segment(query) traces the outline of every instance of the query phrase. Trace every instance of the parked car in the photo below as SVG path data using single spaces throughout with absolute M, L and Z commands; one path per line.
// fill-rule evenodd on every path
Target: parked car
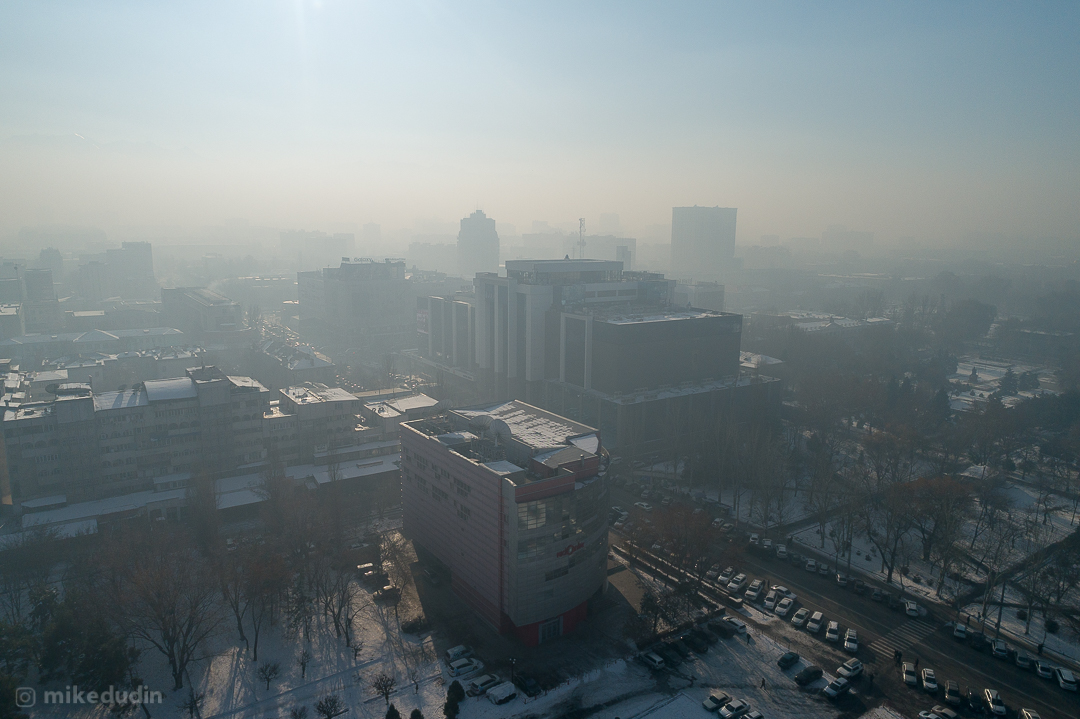
M 735 633 L 735 627 L 731 624 L 721 619 L 708 621 L 708 628 L 717 635 L 726 639 L 732 637 Z
M 517 675 L 514 681 L 516 685 L 526 696 L 531 698 L 538 696 L 542 693 L 542 688 L 536 680 L 530 677 L 523 675 Z
M 953 680 L 948 680 L 945 684 L 945 688 L 944 701 L 955 706 L 960 706 L 962 702 L 962 697 L 958 683 Z
M 735 629 L 736 633 L 742 634 L 746 634 L 747 630 L 747 625 L 735 617 L 726 616 L 723 621 L 730 625 Z
M 654 670 L 661 670 L 665 668 L 665 663 L 662 657 L 655 653 L 650 651 L 640 655 L 640 659 L 645 665 Z
M 773 551 L 773 543 L 772 539 L 768 538 L 763 538 L 761 541 L 761 547 L 764 552 L 768 553 Z
M 1014 658 L 1015 664 L 1022 669 L 1029 670 L 1032 668 L 1034 660 L 1029 654 L 1021 651 L 1017 651 Z
M 797 664 L 800 658 L 797 653 L 789 651 L 782 655 L 777 661 L 778 666 L 782 669 L 785 670 Z
M 819 611 L 815 611 L 810 617 L 806 626 L 807 631 L 811 633 L 817 633 L 821 628 L 824 620 L 823 613 Z
M 782 544 L 778 544 L 776 547 L 776 555 L 778 559 L 786 559 L 788 555 L 786 545 Z
M 966 702 L 968 710 L 974 714 L 979 715 L 985 713 L 985 709 L 981 695 L 976 691 L 970 688 L 966 697 Z
M 804 607 L 796 611 L 791 621 L 794 626 L 803 627 L 806 623 L 810 613 L 809 610 Z
M 919 615 L 918 605 L 914 601 L 910 600 L 904 600 L 904 606 L 905 614 L 910 617 L 918 617 Z
M 967 630 L 967 626 L 963 624 L 956 623 L 953 629 L 953 637 L 959 640 L 963 641 L 967 639 L 968 634 Z
M 375 598 L 380 600 L 393 601 L 400 598 L 400 589 L 391 585 L 385 585 L 374 594 Z
M 871 595 L 871 600 L 878 602 L 882 601 L 884 596 L 883 592 L 879 589 L 875 588 Z
M 850 688 L 850 682 L 844 678 L 837 678 L 826 686 L 823 693 L 830 698 L 836 698 L 848 692 Z
M 744 573 L 740 573 L 733 578 L 727 585 L 727 590 L 730 592 L 737 592 L 743 589 L 746 585 L 747 581 L 747 577 Z
M 854 591 L 858 594 L 864 594 L 867 590 L 867 585 L 861 580 L 855 579 L 853 583 L 853 587 Z
M 729 583 L 736 572 L 734 568 L 730 566 L 721 571 L 718 575 L 718 583 L 726 586 Z
M 1077 691 L 1077 683 L 1075 675 L 1069 669 L 1057 666 L 1054 670 L 1054 675 L 1060 687 L 1065 690 L 1075 692 Z
M 830 568 L 827 564 L 819 563 L 818 568 L 818 574 L 827 576 L 832 573 Z
M 709 695 L 702 703 L 703 707 L 708 711 L 712 712 L 716 712 L 722 707 L 726 705 L 731 701 L 731 697 L 725 693 Z
M 824 672 L 818 667 L 812 665 L 806 667 L 795 675 L 794 680 L 799 686 L 805 686 L 814 682 L 821 678 Z
M 971 632 L 969 635 L 969 645 L 977 651 L 985 651 L 989 649 L 990 645 L 989 639 L 981 632 Z
M 904 662 L 901 668 L 903 681 L 906 685 L 913 686 L 917 686 L 918 680 L 915 668 L 913 663 Z
M 635 502 L 635 506 L 642 510 L 646 512 L 651 512 L 653 508 L 649 503 L 645 502 Z
M 1034 664 L 1035 670 L 1038 676 L 1047 679 L 1052 679 L 1054 675 L 1053 674 L 1054 666 L 1042 660 L 1036 660 Z
M 1018 719 L 1042 719 L 1036 710 L 1026 708 L 1022 708 L 1018 713 Z
M 949 708 L 941 705 L 936 705 L 930 710 L 932 715 L 938 719 L 959 719 L 959 716 L 956 712 Z
M 779 598 L 779 596 L 775 589 L 770 589 L 765 598 L 764 602 L 764 606 L 769 609 L 773 609 L 776 605 Z
M 690 633 L 710 645 L 716 644 L 718 640 L 717 636 L 703 627 L 699 626 L 690 630 Z
M 696 654 L 705 654 L 708 650 L 708 644 L 702 639 L 694 634 L 688 633 L 682 637 L 682 641 L 686 643 Z
M 1004 716 L 1006 713 L 1006 707 L 997 690 L 986 688 L 983 692 L 983 699 L 988 711 L 992 714 L 998 716 Z
M 759 597 L 764 585 L 763 581 L 760 579 L 755 579 L 750 584 L 744 595 L 747 600 L 756 601 Z
M 836 573 L 836 581 L 839 586 L 844 587 L 848 586 L 848 579 L 846 575 L 842 573 Z
M 794 602 L 788 597 L 785 597 L 779 601 L 776 606 L 775 611 L 778 616 L 785 617 L 793 606 Z
M 837 669 L 836 673 L 841 677 L 851 680 L 861 675 L 864 667 L 861 661 L 857 658 L 853 658 L 848 660 Z
M 924 691 L 931 693 L 936 693 L 938 686 L 936 679 L 936 675 L 933 669 L 929 668 L 924 668 L 921 673 L 922 683 Z
M 760 536 L 756 533 L 751 533 L 749 537 L 749 544 L 753 546 L 760 546 Z
M 469 683 L 465 693 L 469 696 L 479 696 L 485 693 L 490 689 L 502 682 L 497 676 L 490 674 L 480 675 Z
M 857 631 L 850 627 L 846 632 L 843 646 L 844 650 L 850 653 L 856 653 L 858 650 L 858 640 Z
M 450 676 L 457 677 L 464 677 L 483 671 L 484 665 L 480 660 L 473 658 L 463 658 L 450 663 L 448 669 Z
M 839 641 L 839 624 L 835 621 L 830 621 L 827 627 L 825 637 L 826 641 L 837 642 Z
M 511 701 L 517 697 L 517 690 L 513 683 L 506 681 L 488 690 L 487 695 L 489 701 L 496 705 L 502 705 Z
M 807 559 L 804 566 L 805 571 L 816 573 L 817 569 L 817 562 L 813 559 Z
M 1004 639 L 996 638 L 991 643 L 991 652 L 994 657 L 1002 659 L 1007 659 L 1009 656 L 1009 652 L 1007 644 Z
M 457 645 L 446 650 L 445 654 L 446 660 L 448 664 L 460 659 L 472 657 L 473 653 L 472 648 L 466 645 Z
M 711 523 L 711 527 L 719 529 L 723 526 L 723 520 L 719 518 L 714 518 Z
M 719 710 L 719 714 L 725 719 L 736 719 L 749 711 L 749 705 L 744 700 L 738 699 L 734 699 Z

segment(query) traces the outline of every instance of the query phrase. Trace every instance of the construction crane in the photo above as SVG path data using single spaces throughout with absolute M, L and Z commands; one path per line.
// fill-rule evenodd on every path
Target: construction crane
M 584 259 L 585 255 L 584 256 L 586 242 L 584 241 L 585 218 L 579 218 L 579 237 L 577 245 L 578 245 L 579 259 Z

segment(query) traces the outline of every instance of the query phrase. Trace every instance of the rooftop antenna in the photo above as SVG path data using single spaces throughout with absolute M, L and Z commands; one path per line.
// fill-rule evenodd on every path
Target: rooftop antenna
M 578 243 L 579 259 L 584 259 L 585 244 L 584 236 L 585 222 L 585 218 L 579 218 L 579 236 Z

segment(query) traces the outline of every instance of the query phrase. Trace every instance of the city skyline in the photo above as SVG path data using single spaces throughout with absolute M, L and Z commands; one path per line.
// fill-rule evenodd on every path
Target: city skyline
M 418 216 L 451 223 L 475 206 L 520 229 L 543 217 L 557 224 L 616 212 L 630 236 L 647 237 L 647 227 L 667 224 L 672 205 L 740 207 L 740 245 L 764 235 L 816 236 L 833 223 L 872 232 L 880 243 L 980 243 L 979 236 L 1077 241 L 1075 187 L 1080 148 L 1075 8 L 928 4 L 870 8 L 840 2 L 817 8 L 700 4 L 522 8 L 428 2 L 384 7 L 304 2 L 264 6 L 209 7 L 191 13 L 119 3 L 100 6 L 9 5 L 3 10 L 0 88 L 7 100 L 0 114 L 0 158 L 9 170 L 0 181 L 0 237 L 43 223 L 201 228 L 241 217 L 258 226 L 326 228 L 377 222 L 390 232 L 413 227 Z

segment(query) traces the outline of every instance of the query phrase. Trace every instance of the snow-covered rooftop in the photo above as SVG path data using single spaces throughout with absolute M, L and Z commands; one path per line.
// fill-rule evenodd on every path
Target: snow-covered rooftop
M 151 402 L 194 398 L 198 395 L 194 382 L 188 377 L 156 380 L 146 380 L 144 383 L 147 399 Z

